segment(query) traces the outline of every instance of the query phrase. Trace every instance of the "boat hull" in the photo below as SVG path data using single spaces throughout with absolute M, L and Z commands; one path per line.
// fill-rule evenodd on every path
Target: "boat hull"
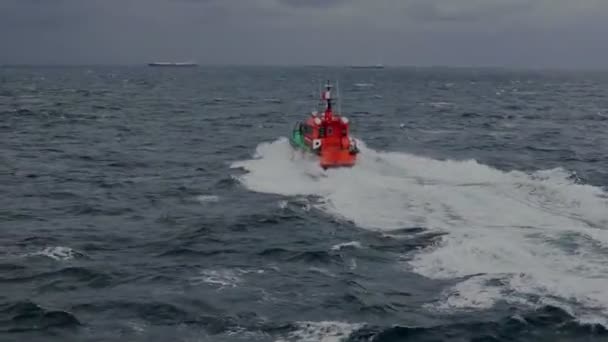
M 311 152 L 312 154 L 312 150 L 306 145 L 304 141 L 304 137 L 297 131 L 293 131 L 291 136 L 289 140 L 290 144 L 293 148 L 303 150 L 307 152 Z
M 332 168 L 352 167 L 356 164 L 357 154 L 356 152 L 346 149 L 336 148 L 326 148 L 319 151 L 312 150 L 304 141 L 302 135 L 295 130 L 289 140 L 291 145 L 295 150 L 299 150 L 312 156 L 317 157 L 320 166 L 325 169 Z
M 320 166 L 325 169 L 330 168 L 351 167 L 355 165 L 356 161 L 356 154 L 348 150 L 342 149 L 326 149 L 320 152 Z

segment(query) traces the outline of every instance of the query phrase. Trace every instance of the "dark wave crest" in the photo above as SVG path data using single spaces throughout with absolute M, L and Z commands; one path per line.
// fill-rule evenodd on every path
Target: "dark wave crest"
M 483 321 L 471 323 L 452 324 L 430 327 L 415 327 L 397 326 L 389 328 L 369 327 L 356 331 L 349 337 L 349 341 L 393 342 L 410 340 L 425 341 L 459 340 L 466 341 L 528 341 L 532 340 L 541 341 L 570 341 L 579 340 L 583 335 L 586 341 L 604 341 L 608 336 L 608 330 L 603 325 L 579 323 L 565 311 L 556 307 L 546 306 L 536 311 L 530 312 L 522 316 L 514 316 L 496 321 Z
M 81 324 L 78 319 L 73 315 L 68 312 L 60 310 L 47 310 L 32 302 L 24 301 L 0 305 L 0 328 L 2 332 L 13 333 L 33 331 L 46 331 L 55 328 L 63 329 L 79 327 Z

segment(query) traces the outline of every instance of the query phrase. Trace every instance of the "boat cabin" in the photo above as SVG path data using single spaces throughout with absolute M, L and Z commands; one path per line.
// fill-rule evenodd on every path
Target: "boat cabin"
M 348 119 L 344 117 L 332 116 L 328 119 L 313 115 L 304 122 L 300 122 L 298 129 L 301 133 L 304 139 L 305 144 L 313 149 L 326 148 L 340 148 L 344 149 L 348 148 L 350 144 Z

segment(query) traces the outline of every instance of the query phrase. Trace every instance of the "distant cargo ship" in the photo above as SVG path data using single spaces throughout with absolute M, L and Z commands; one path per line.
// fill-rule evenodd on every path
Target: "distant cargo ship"
M 382 64 L 377 64 L 375 65 L 355 65 L 351 66 L 351 68 L 356 69 L 383 69 L 384 67 L 384 65 Z
M 155 62 L 151 63 L 148 63 L 149 66 L 156 67 L 194 67 L 198 65 L 197 63 L 191 62 Z

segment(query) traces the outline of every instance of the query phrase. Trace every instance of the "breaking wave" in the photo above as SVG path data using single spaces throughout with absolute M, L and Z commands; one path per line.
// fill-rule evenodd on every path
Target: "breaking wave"
M 608 279 L 608 197 L 602 188 L 577 183 L 571 173 L 559 168 L 528 173 L 517 171 L 502 171 L 474 161 L 437 160 L 403 153 L 374 151 L 359 141 L 362 152 L 357 166 L 351 169 L 321 170 L 315 162 L 292 152 L 287 139 L 281 138 L 273 142 L 259 144 L 253 159 L 233 163 L 232 167 L 246 169 L 247 173 L 239 177 L 242 184 L 252 191 L 290 196 L 315 196 L 321 199 L 314 206 L 326 213 L 352 221 L 361 228 L 386 232 L 411 227 L 423 227 L 427 230 L 444 232 L 437 243 L 417 251 L 407 258 L 407 268 L 426 277 L 437 279 L 463 279 L 443 294 L 443 305 L 430 308 L 452 310 L 488 308 L 500 301 L 531 305 L 556 305 L 584 320 L 608 322 L 608 293 L 604 290 Z

